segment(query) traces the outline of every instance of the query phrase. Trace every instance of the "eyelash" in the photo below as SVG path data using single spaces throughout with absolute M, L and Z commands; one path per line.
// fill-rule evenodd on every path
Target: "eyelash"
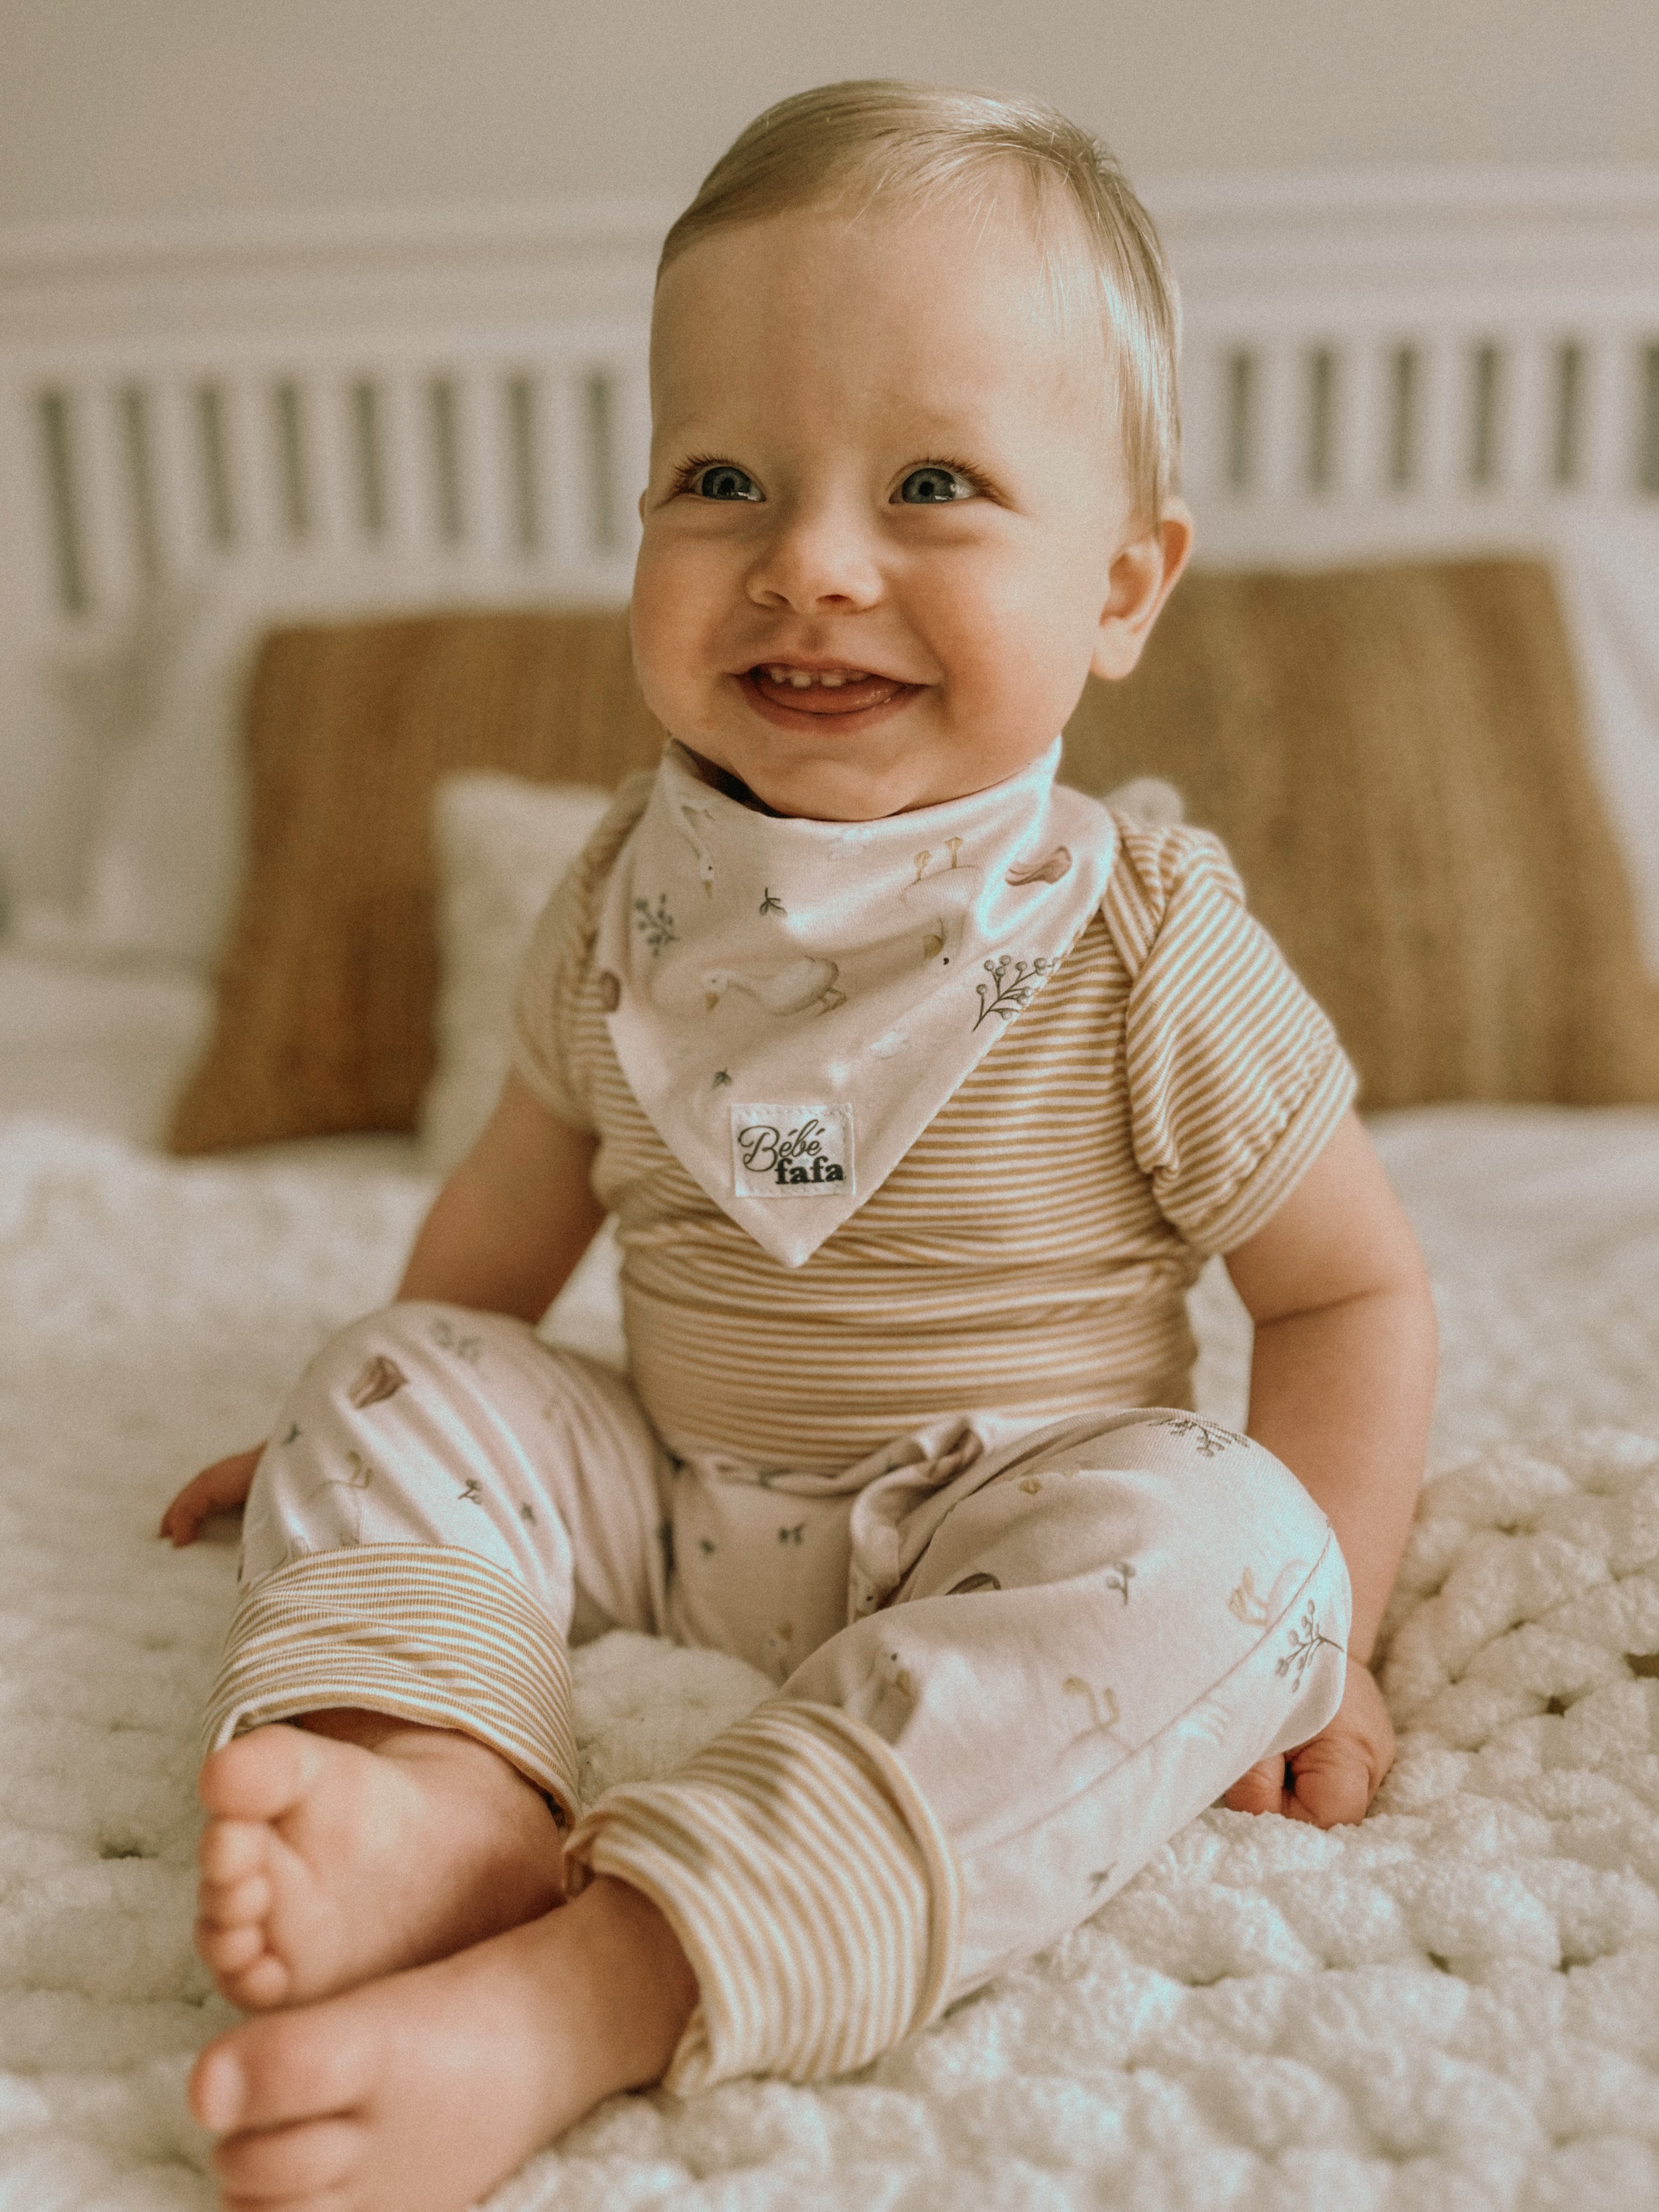
M 898 477 L 899 485 L 919 470 L 931 468 L 943 470 L 963 478 L 979 495 L 994 496 L 993 487 L 979 471 L 964 462 L 936 453 L 911 463 Z M 738 466 L 725 455 L 709 453 L 690 457 L 677 470 L 674 489 L 680 494 L 690 490 L 698 477 L 708 469 L 718 466 Z
M 690 491 L 701 474 L 711 468 L 722 465 L 735 468 L 739 465 L 730 461 L 729 457 L 714 453 L 690 458 L 679 466 L 675 481 L 675 489 L 679 492 Z
M 899 477 L 899 486 L 912 474 L 924 469 L 939 469 L 957 476 L 971 486 L 975 493 L 987 496 L 992 495 L 992 489 L 985 477 L 976 470 L 965 463 L 944 455 L 933 454 L 909 465 Z

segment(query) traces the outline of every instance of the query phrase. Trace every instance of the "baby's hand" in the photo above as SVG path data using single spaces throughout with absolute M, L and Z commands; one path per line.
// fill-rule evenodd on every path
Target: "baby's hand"
M 1395 1753 L 1394 1731 L 1376 1680 L 1365 1667 L 1350 1658 L 1342 1705 L 1324 1731 L 1295 1751 L 1261 1760 L 1244 1774 L 1225 1795 L 1228 1808 L 1252 1813 L 1277 1812 L 1325 1827 L 1359 1821 L 1392 1764 Z
M 194 1541 L 204 1522 L 213 1514 L 233 1510 L 246 1502 L 264 1445 L 223 1458 L 197 1474 L 173 1500 L 162 1518 L 159 1534 L 172 1540 L 175 1549 Z

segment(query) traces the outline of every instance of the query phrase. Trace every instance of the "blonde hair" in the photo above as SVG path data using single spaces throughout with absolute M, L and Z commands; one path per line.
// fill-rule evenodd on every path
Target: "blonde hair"
M 1176 486 L 1180 445 L 1176 366 L 1179 342 L 1179 301 L 1154 226 L 1115 159 L 1095 137 L 1044 103 L 895 80 L 860 80 L 817 88 L 777 103 L 752 121 L 715 165 L 664 240 L 658 276 L 702 238 L 784 212 L 837 202 L 847 186 L 861 187 L 865 204 L 896 194 L 912 201 L 983 185 L 993 168 L 1011 161 L 1024 173 L 1036 195 L 1039 222 L 1054 191 L 1066 195 L 1077 216 L 1103 314 L 1130 489 L 1139 515 L 1153 523 Z M 1042 232 L 1044 272 L 1065 293 L 1048 236 Z

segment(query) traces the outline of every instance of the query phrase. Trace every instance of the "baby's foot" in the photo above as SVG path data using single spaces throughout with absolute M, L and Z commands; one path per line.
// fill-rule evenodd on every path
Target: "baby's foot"
M 569 1906 L 434 1964 L 389 1977 L 324 2002 L 240 2026 L 210 2046 L 195 2066 L 189 2096 L 198 2119 L 225 2136 L 214 2157 L 228 2212 L 461 2212 L 606 2094 L 661 2077 L 696 1999 L 696 1981 L 665 1921 L 640 1893 L 601 1878 Z
M 323 1716 L 329 1735 L 280 1724 L 258 1729 L 210 1755 L 201 1773 L 200 1793 L 212 1816 L 202 1838 L 197 1948 L 223 1996 L 247 2011 L 304 2002 L 448 1954 L 545 1912 L 563 1896 L 561 1841 L 546 1801 L 507 1763 L 470 1737 L 372 1717 Z M 337 1740 L 332 1729 L 355 1732 L 359 1741 Z

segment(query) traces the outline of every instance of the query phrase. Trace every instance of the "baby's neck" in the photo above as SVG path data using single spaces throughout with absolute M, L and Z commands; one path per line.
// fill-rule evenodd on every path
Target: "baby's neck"
M 682 744 L 682 748 L 701 780 L 714 790 L 757 812 L 772 818 L 783 818 L 754 793 L 746 784 L 729 771 Z

